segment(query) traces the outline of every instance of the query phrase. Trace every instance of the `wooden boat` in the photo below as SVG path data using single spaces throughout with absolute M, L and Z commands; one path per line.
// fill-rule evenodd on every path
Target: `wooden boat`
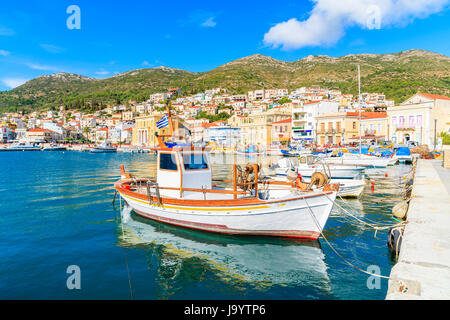
M 115 183 L 115 189 L 126 202 L 137 214 L 147 218 L 182 227 L 225 234 L 291 237 L 309 239 L 317 239 L 326 224 L 336 197 L 338 186 L 327 184 L 319 190 L 312 190 L 312 185 L 307 185 L 297 180 L 293 182 L 274 182 L 259 178 L 259 165 L 250 164 L 243 168 L 237 165 L 233 165 L 233 187 L 220 187 L 212 185 L 212 171 L 209 152 L 206 148 L 184 147 L 164 142 L 164 138 L 169 137 L 173 131 L 170 111 L 167 107 L 170 128 L 167 136 L 157 136 L 159 144 L 157 155 L 157 170 L 156 179 L 134 178 L 121 165 L 121 179 Z

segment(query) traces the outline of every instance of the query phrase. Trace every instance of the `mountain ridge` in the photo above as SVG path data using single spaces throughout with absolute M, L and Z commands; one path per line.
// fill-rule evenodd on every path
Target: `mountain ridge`
M 324 55 L 310 55 L 294 61 L 286 61 L 278 60 L 266 55 L 256 54 L 236 59 L 205 72 L 194 72 L 162 66 L 149 69 L 134 69 L 102 79 L 92 78 L 70 73 L 59 73 L 37 77 L 12 90 L 0 92 L 0 108 L 10 109 L 15 107 L 31 109 L 56 106 L 61 103 L 76 106 L 87 105 L 93 107 L 124 102 L 128 100 L 145 100 L 149 94 L 173 87 L 181 87 L 183 94 L 191 94 L 215 87 L 227 88 L 230 93 L 244 93 L 252 89 L 278 87 L 293 89 L 303 86 L 317 85 L 341 90 L 346 93 L 355 93 L 357 86 L 356 65 L 361 65 L 362 90 L 368 92 L 384 92 L 386 96 L 398 102 L 419 90 L 446 95 L 450 95 L 450 58 L 441 54 L 420 49 L 412 49 L 395 53 L 375 54 L 371 53 L 351 54 L 339 57 L 332 57 Z

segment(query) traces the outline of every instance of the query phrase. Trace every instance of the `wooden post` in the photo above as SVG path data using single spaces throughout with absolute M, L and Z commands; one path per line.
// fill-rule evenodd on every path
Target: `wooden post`
M 235 163 L 233 166 L 233 191 L 236 192 L 237 190 L 237 166 Z M 237 199 L 237 195 L 235 192 L 233 195 L 233 199 L 235 200 Z

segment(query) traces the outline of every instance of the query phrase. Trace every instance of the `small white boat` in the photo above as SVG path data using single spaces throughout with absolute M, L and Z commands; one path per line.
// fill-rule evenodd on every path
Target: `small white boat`
M 360 196 L 364 189 L 366 182 L 364 179 L 330 179 L 327 183 L 339 185 L 339 189 L 336 195 L 344 198 L 357 198 Z M 278 181 L 286 181 L 286 178 L 281 176 L 275 176 L 274 179 Z M 311 179 L 306 178 L 302 181 L 309 184 Z
M 93 153 L 113 153 L 117 151 L 117 148 L 112 147 L 110 143 L 102 143 L 102 144 L 92 147 L 91 146 L 88 150 L 88 152 Z
M 277 175 L 282 176 L 288 175 L 289 171 L 293 170 L 298 173 L 303 177 L 311 177 L 313 173 L 320 171 L 325 172 L 329 178 L 336 179 L 353 179 L 359 176 L 366 168 L 365 166 L 352 165 L 348 164 L 333 164 L 323 163 L 314 156 L 309 155 L 307 156 L 301 156 L 298 161 L 287 158 L 283 158 L 279 160 L 275 169 Z
M 47 146 L 42 149 L 42 151 L 63 151 L 67 150 L 67 148 L 63 146 L 60 146 L 56 144 L 51 144 Z
M 20 143 L 15 143 L 10 145 L 8 148 L 2 150 L 7 151 L 40 151 L 41 149 L 41 147 L 35 143 L 19 142 Z
M 325 163 L 342 164 L 347 164 L 367 166 L 374 167 L 386 167 L 389 165 L 394 165 L 397 161 L 397 159 L 390 157 L 379 157 L 370 155 L 362 154 L 345 153 L 340 157 L 333 157 L 321 158 Z

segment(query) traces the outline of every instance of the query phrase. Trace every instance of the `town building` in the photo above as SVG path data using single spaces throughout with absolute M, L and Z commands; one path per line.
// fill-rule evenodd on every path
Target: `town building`
M 389 120 L 388 129 L 388 136 L 393 142 L 400 143 L 405 143 L 409 141 L 414 141 L 420 144 L 426 144 L 433 148 L 438 142 L 438 137 L 441 132 L 449 132 L 450 112 L 450 98 L 446 96 L 424 93 L 417 93 L 397 106 L 387 108 L 387 112 Z

